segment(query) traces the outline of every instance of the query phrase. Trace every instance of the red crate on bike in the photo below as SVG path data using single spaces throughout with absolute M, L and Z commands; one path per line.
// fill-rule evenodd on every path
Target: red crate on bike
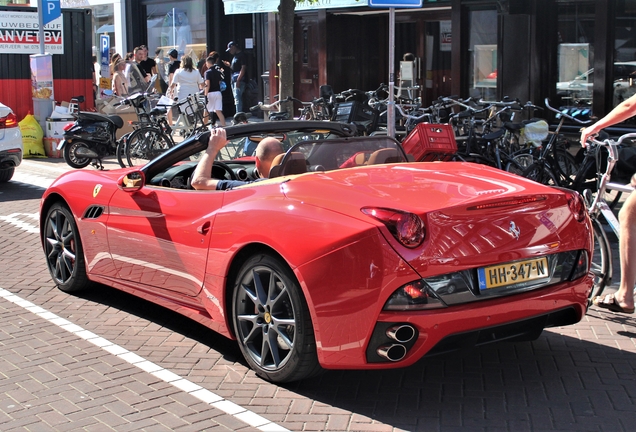
M 452 127 L 448 124 L 419 123 L 402 142 L 402 146 L 407 154 L 413 155 L 416 161 L 420 162 L 427 161 L 448 161 L 457 151 L 457 145 Z

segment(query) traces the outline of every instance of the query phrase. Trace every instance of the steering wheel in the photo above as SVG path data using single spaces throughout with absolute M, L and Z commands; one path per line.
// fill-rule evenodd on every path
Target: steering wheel
M 237 176 L 234 172 L 226 163 L 219 161 L 214 161 L 213 166 L 211 172 L 211 178 L 220 180 L 227 179 L 228 175 L 230 180 L 239 180 Z M 193 180 L 195 170 L 193 170 L 190 176 L 189 183 L 187 184 L 191 185 Z
M 217 179 L 227 179 L 228 174 L 230 180 L 239 180 L 237 176 L 233 170 L 225 163 L 220 161 L 214 161 L 211 174 L 211 177 Z

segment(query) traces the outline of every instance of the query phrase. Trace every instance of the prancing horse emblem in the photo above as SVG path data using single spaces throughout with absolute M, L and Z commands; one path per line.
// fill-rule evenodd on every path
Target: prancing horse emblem
M 509 231 L 513 237 L 517 240 L 519 239 L 520 235 L 520 230 L 516 225 L 514 221 L 511 221 Z

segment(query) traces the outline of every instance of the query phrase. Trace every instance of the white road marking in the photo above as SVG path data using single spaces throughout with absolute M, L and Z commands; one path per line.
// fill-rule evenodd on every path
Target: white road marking
M 289 430 L 206 389 L 132 352 L 70 322 L 0 287 L 0 297 L 5 299 L 31 312 L 93 344 L 167 383 L 228 414 L 249 425 L 265 432 L 289 432 Z M 7 216 L 0 216 L 0 220 L 31 233 L 39 234 L 39 213 L 14 213 Z M 31 186 L 47 189 L 54 180 L 42 176 L 16 171 L 11 181 L 19 182 Z M 29 223 L 30 218 L 35 221 L 34 225 Z
M 197 384 L 178 375 L 120 346 L 113 343 L 102 337 L 48 311 L 0 287 L 0 297 L 5 299 L 87 341 L 150 374 L 213 407 L 220 410 L 253 427 L 265 432 L 289 432 L 289 430 L 206 389 Z
M 11 182 L 23 183 L 27 185 L 45 189 L 49 187 L 52 183 L 54 179 L 34 174 L 24 173 L 25 172 L 16 171 L 13 176 Z
M 39 222 L 38 224 L 39 214 L 37 213 L 30 214 L 28 213 L 14 213 L 7 216 L 0 216 L 0 222 L 5 222 L 28 232 L 38 234 L 39 232 Z M 35 221 L 33 225 L 30 223 L 29 219 L 33 219 Z M 0 223 L 0 228 L 3 228 L 2 223 Z

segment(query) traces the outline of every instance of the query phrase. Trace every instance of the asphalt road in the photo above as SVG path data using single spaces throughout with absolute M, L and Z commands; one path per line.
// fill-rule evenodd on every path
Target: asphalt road
M 19 167 L 12 182 L 0 185 L 0 421 L 0 431 L 95 430 L 163 430 L 420 431 L 631 431 L 636 423 L 636 319 L 632 316 L 610 313 L 592 308 L 582 322 L 572 326 L 547 330 L 536 342 L 501 343 L 465 352 L 427 358 L 409 368 L 386 371 L 328 371 L 307 381 L 280 386 L 260 380 L 245 364 L 235 343 L 177 314 L 102 285 L 78 296 L 60 292 L 50 280 L 38 236 L 38 200 L 51 180 L 68 169 L 61 160 L 28 159 Z

